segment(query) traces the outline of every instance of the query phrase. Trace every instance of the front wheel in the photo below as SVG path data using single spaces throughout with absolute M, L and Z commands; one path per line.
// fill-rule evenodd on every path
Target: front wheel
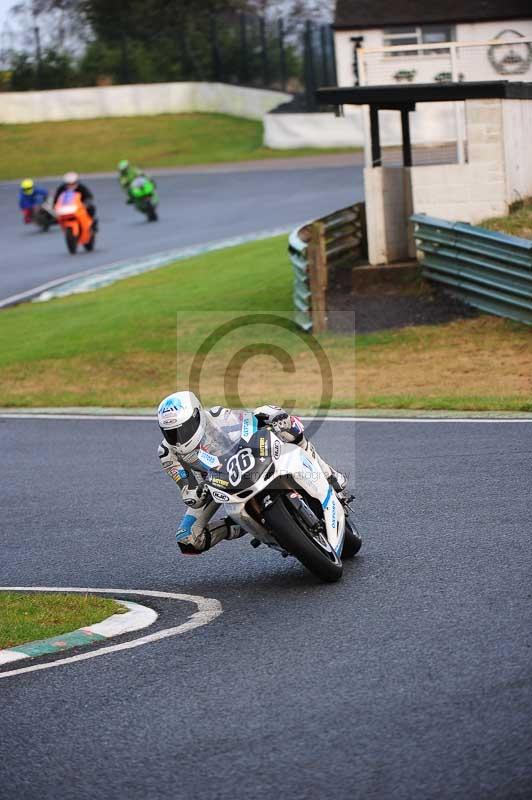
M 89 251 L 93 251 L 95 243 L 95 234 L 93 233 L 92 232 L 90 240 L 84 245 L 85 250 L 91 252 Z
M 345 528 L 344 541 L 341 554 L 343 559 L 354 557 L 359 551 L 362 545 L 362 540 L 355 527 L 346 516 L 345 523 Z
M 334 582 L 340 579 L 342 575 L 342 564 L 336 553 L 323 534 L 310 528 L 303 518 L 299 515 L 296 506 L 290 502 L 290 498 L 285 495 L 281 495 L 263 512 L 266 523 L 281 546 L 298 559 L 306 568 L 323 581 Z
M 65 237 L 68 250 L 71 254 L 75 254 L 77 250 L 78 242 L 78 238 L 70 227 L 65 230 Z

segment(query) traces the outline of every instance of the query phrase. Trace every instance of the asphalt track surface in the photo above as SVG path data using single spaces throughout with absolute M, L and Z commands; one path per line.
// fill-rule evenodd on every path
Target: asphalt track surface
M 341 583 L 321 586 L 294 561 L 264 549 L 253 550 L 245 537 L 197 557 L 179 557 L 172 538 L 180 508 L 174 487 L 156 464 L 157 428 L 151 423 L 127 421 L 1 420 L 1 585 L 67 585 L 158 589 L 216 598 L 224 605 L 221 617 L 183 636 L 53 669 L 0 679 L 1 709 L 0 798 L 80 800 L 226 798 L 334 798 L 511 800 L 532 797 L 531 520 L 532 424 L 521 422 L 326 422 L 314 438 L 325 455 L 350 473 L 358 492 L 357 517 L 366 542 L 358 559 L 347 564 Z
M 23 226 L 18 208 L 18 186 L 14 183 L 0 183 L 0 301 L 48 282 L 77 272 L 88 271 L 120 261 L 174 249 L 213 242 L 236 236 L 280 228 L 288 228 L 363 199 L 361 166 L 285 168 L 276 169 L 273 164 L 269 170 L 222 172 L 186 172 L 157 178 L 160 201 L 160 221 L 152 224 L 125 202 L 116 178 L 91 178 L 86 181 L 94 192 L 100 223 L 96 249 L 92 254 L 82 250 L 74 257 L 68 253 L 61 233 L 56 225 L 45 235 L 35 226 Z M 42 181 L 52 191 L 57 184 Z

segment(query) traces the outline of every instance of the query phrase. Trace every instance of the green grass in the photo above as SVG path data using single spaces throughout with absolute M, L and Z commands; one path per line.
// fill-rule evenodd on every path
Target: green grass
M 12 592 L 0 592 L 0 649 L 6 648 L 70 632 L 99 622 L 116 613 L 123 613 L 126 609 L 114 600 L 90 595 L 57 593 L 27 594 Z
M 182 114 L 98 119 L 89 120 L 10 125 L 0 125 L 0 179 L 54 175 L 73 169 L 81 173 L 114 170 L 119 160 L 125 158 L 145 168 L 183 166 L 199 164 L 321 154 L 328 152 L 349 152 L 345 150 L 300 149 L 296 150 L 272 150 L 262 146 L 263 128 L 261 122 L 217 114 Z
M 286 235 L 199 256 L 92 292 L 44 303 L 23 305 L 0 312 L 0 407 L 102 406 L 119 407 L 154 407 L 165 394 L 190 385 L 190 371 L 200 344 L 223 323 L 245 315 L 262 312 L 290 317 L 292 310 L 292 272 L 286 252 Z M 325 334 L 318 338 L 334 374 L 331 402 L 333 408 L 507 409 L 530 410 L 532 406 L 532 328 L 495 317 L 482 316 L 435 326 L 423 326 L 356 336 Z M 261 324 L 241 326 L 217 340 L 202 369 L 199 390 L 205 403 L 253 406 L 269 401 L 292 407 L 311 408 L 321 404 L 322 378 L 311 350 L 312 336 L 297 336 L 281 327 Z
M 521 203 L 516 204 L 513 210 L 508 216 L 492 218 L 483 221 L 480 225 L 486 228 L 519 237 L 523 238 L 532 239 L 532 198 L 528 198 Z

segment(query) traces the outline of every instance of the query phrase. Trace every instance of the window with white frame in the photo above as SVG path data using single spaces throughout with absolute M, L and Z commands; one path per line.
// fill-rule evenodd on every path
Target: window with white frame
M 383 29 L 383 43 L 385 47 L 394 46 L 422 44 L 440 43 L 454 40 L 454 27 L 449 25 L 424 25 L 422 26 L 396 26 Z M 421 51 L 409 50 L 411 51 L 403 51 L 397 50 L 387 54 L 391 56 L 400 56 L 417 54 L 420 52 L 424 55 L 438 54 L 438 50 L 425 49 Z

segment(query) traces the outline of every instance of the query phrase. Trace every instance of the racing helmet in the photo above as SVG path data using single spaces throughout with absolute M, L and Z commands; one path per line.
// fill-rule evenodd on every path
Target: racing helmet
M 79 175 L 75 172 L 72 171 L 64 173 L 63 180 L 65 184 L 74 186 L 78 184 L 79 180 Z
M 123 175 L 124 174 L 129 170 L 130 165 L 128 159 L 124 159 L 120 161 L 119 162 L 117 166 L 118 171 Z
M 162 400 L 158 409 L 158 423 L 165 440 L 170 445 L 174 447 L 179 454 L 185 455 L 197 449 L 206 431 L 206 414 L 198 398 L 192 391 L 181 391 L 171 394 Z
M 28 178 L 22 180 L 20 186 L 21 189 L 24 194 L 31 195 L 34 189 L 34 183 L 32 179 Z

